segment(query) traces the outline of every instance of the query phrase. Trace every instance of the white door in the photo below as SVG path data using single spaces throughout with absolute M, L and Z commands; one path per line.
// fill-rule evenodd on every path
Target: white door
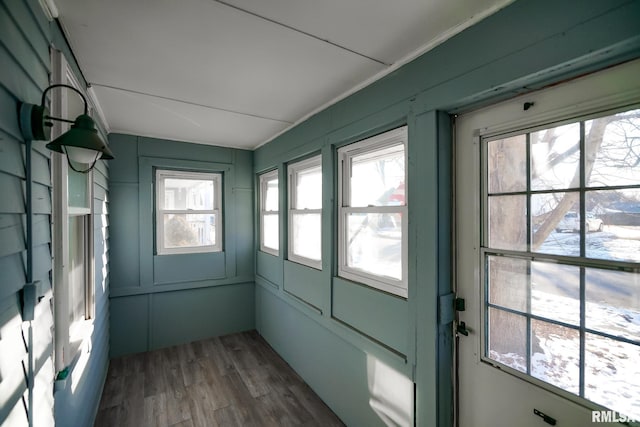
M 616 421 L 640 420 L 640 77 L 640 61 L 634 62 L 457 117 L 456 124 L 456 295 L 465 300 L 465 311 L 458 311 L 457 380 L 456 400 L 459 427 L 519 427 L 621 425 Z

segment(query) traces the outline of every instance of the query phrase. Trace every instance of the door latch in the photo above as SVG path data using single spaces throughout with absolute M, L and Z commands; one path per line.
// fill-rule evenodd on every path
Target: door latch
M 466 310 L 465 299 L 459 297 L 454 299 L 454 307 L 457 312 L 465 311 Z M 466 327 L 466 324 L 463 320 L 462 322 L 458 322 L 458 324 L 456 327 L 456 332 L 461 335 L 468 336 L 469 332 Z
M 456 328 L 456 332 L 462 335 L 467 336 L 469 335 L 469 332 L 466 327 L 466 323 L 463 321 L 458 324 Z

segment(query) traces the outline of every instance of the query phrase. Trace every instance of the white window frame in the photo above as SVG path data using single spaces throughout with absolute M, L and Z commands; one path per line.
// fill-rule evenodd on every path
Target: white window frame
M 278 168 L 273 170 L 259 175 L 259 193 L 260 215 L 260 251 L 276 256 L 279 256 L 279 248 L 277 249 L 265 246 L 264 241 L 264 219 L 265 215 L 277 215 L 279 224 L 279 209 L 266 211 L 266 190 L 269 181 L 278 180 L 278 184 L 280 185 L 278 172 Z M 280 191 L 278 188 L 278 208 L 280 203 Z M 278 239 L 279 239 L 281 231 L 279 226 L 278 235 Z
M 338 276 L 367 285 L 372 287 L 404 298 L 408 298 L 408 209 L 407 148 L 408 134 L 407 125 L 339 148 L 338 150 Z M 402 215 L 402 245 L 401 249 L 402 265 L 402 279 L 398 280 L 388 277 L 373 274 L 348 266 L 347 259 L 347 216 L 351 213 L 397 213 Z M 405 161 L 405 205 L 386 206 L 351 207 L 350 180 L 344 177 L 351 177 L 351 159 L 356 156 L 390 147 L 403 145 Z
M 296 193 L 298 174 L 310 169 L 320 167 L 322 174 L 322 160 L 320 154 L 311 158 L 293 163 L 288 165 L 288 250 L 288 260 L 320 270 L 322 269 L 322 257 L 318 260 L 298 255 L 293 252 L 293 218 L 295 214 L 321 214 L 321 228 L 320 232 L 322 236 L 322 208 L 318 209 L 293 209 L 296 204 Z M 322 190 L 318 196 L 320 199 L 320 204 L 322 207 Z M 319 251 L 322 252 L 322 247 Z
M 223 224 L 222 211 L 222 174 L 211 172 L 199 172 L 164 169 L 156 169 L 155 174 L 156 198 L 156 249 L 157 255 L 185 254 L 216 252 L 221 252 L 223 249 L 223 232 L 222 228 Z M 168 248 L 164 247 L 164 227 L 163 216 L 167 214 L 215 214 L 215 244 L 213 245 L 173 248 Z M 212 181 L 214 194 L 213 201 L 213 209 L 204 210 L 182 209 L 172 209 L 174 210 L 163 209 L 165 198 L 165 188 L 164 183 L 166 179 L 190 179 L 206 181 Z
M 93 170 L 85 174 L 87 180 L 86 207 L 70 207 L 68 197 L 68 180 L 69 168 L 65 154 L 51 152 L 52 202 L 52 238 L 54 305 L 54 342 L 55 368 L 58 372 L 73 364 L 76 357 L 91 336 L 95 314 L 95 296 L 93 208 Z M 72 216 L 84 216 L 85 276 L 85 318 L 81 321 L 71 322 L 69 301 L 70 293 L 69 220 Z M 52 70 L 52 83 L 68 84 L 85 93 L 61 52 L 52 48 L 51 52 Z M 53 116 L 74 120 L 76 117 L 67 117 L 68 103 L 68 96 L 78 96 L 65 89 L 59 89 L 52 92 L 51 112 Z M 52 139 L 67 131 L 70 125 L 62 122 L 53 122 Z

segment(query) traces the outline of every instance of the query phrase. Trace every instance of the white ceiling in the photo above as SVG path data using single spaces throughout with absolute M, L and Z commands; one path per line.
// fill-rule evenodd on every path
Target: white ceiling
M 250 149 L 257 147 L 314 113 L 388 73 L 451 36 L 501 8 L 513 0 L 205 0 L 56 0 L 60 20 L 86 80 L 93 87 L 110 131 L 145 136 Z

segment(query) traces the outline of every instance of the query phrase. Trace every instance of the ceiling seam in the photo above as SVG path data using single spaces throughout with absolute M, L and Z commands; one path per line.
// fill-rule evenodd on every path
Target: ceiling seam
M 231 113 L 240 115 L 288 124 L 290 125 L 294 123 L 290 121 L 268 117 L 255 114 L 249 113 L 218 107 L 188 101 L 165 96 L 152 94 L 134 90 L 109 85 L 92 82 L 89 85 L 96 87 L 101 87 L 119 91 L 131 93 L 150 97 L 162 99 L 209 109 Z
M 408 63 L 414 60 L 459 33 L 472 26 L 517 0 L 501 0 L 498 4 L 472 16 L 464 22 L 458 24 L 422 46 L 398 60 L 385 69 L 379 72 L 348 90 L 326 103 L 322 105 L 296 120 L 293 124 L 277 133 L 268 139 L 253 147 L 254 151 L 281 136 L 305 121 L 322 111 L 383 78 L 391 74 Z
M 259 14 L 232 4 L 222 0 L 212 0 L 212 1 L 228 7 L 238 11 L 255 17 L 293 31 L 343 50 L 379 64 L 388 67 L 394 64 L 377 59 L 329 40 L 320 37 L 313 34 L 278 21 Z
M 254 151 L 251 145 L 243 145 L 241 146 L 237 144 L 217 141 L 206 141 L 201 139 L 177 137 L 175 136 L 168 136 L 165 134 L 155 134 L 151 132 L 141 132 L 138 130 L 131 130 L 124 127 L 116 127 L 109 133 L 117 134 L 130 135 L 136 137 L 139 142 L 141 138 L 148 138 L 152 139 L 173 141 L 181 143 L 186 143 L 204 145 L 216 147 L 230 148 L 250 151 Z

